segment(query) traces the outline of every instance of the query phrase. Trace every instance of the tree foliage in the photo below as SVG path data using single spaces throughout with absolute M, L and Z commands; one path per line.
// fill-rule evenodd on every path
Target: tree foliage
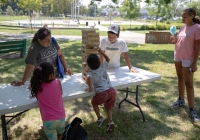
M 193 1 L 187 4 L 187 7 L 192 8 L 196 11 L 196 15 L 200 17 L 200 0 L 196 1 Z
M 138 3 L 140 3 L 136 0 L 124 0 L 122 3 L 122 7 L 120 9 L 121 12 L 125 13 L 125 18 L 130 19 L 134 19 L 140 16 L 139 9 L 140 11 L 140 7 Z
M 5 4 L 9 3 L 10 2 L 12 1 L 10 0 L 0 0 L 0 3 Z
M 15 15 L 15 13 L 12 8 L 11 6 L 8 6 L 6 10 L 6 14 L 11 16 Z
M 29 11 L 27 10 L 32 10 L 37 11 L 41 9 L 42 7 L 42 0 L 19 0 L 17 5 L 23 9 Z
M 131 27 L 131 20 L 134 19 L 135 19 L 140 16 L 139 10 L 140 12 L 140 7 L 139 2 L 141 1 L 137 0 L 124 0 L 122 3 L 122 7 L 120 9 L 121 12 L 124 13 L 124 17 L 130 20 L 130 29 Z
M 157 19 L 157 17 L 161 17 L 165 15 L 166 13 L 166 9 L 167 5 L 164 0 L 152 0 L 148 2 L 147 9 L 150 16 L 155 16 Z
M 168 4 L 172 2 L 174 0 L 162 0 L 163 4 Z M 150 3 L 154 2 L 154 0 L 145 0 L 146 3 Z

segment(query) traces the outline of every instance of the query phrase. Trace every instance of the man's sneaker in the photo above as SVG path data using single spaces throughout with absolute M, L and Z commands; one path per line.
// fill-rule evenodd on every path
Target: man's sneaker
M 103 123 L 105 119 L 106 118 L 102 118 L 97 120 L 98 126 L 98 127 L 102 127 L 101 126 Z
M 195 109 L 191 110 L 189 110 L 188 113 L 189 117 L 195 122 L 200 122 L 200 119 L 197 114 Z
M 114 130 L 115 126 L 114 122 L 109 122 L 108 125 L 107 133 L 112 133 Z
M 176 101 L 170 106 L 174 107 L 178 107 L 186 105 L 185 104 L 185 100 L 183 99 L 179 99 L 178 97 L 177 101 Z

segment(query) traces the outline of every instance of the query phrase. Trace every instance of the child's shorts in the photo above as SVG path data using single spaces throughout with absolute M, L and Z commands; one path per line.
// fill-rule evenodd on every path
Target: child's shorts
M 174 58 L 174 61 L 177 62 L 182 62 L 182 66 L 185 67 L 190 67 L 193 61 L 192 59 L 186 59 Z
M 100 105 L 104 103 L 104 107 L 107 109 L 109 109 L 113 108 L 116 100 L 116 90 L 113 88 L 111 88 L 107 90 L 96 94 L 92 99 L 91 103 L 94 105 Z
M 65 130 L 65 118 L 62 118 L 64 119 L 49 121 L 43 121 L 43 128 L 45 133 L 48 138 L 48 140 L 57 140 L 57 135 L 63 134 Z

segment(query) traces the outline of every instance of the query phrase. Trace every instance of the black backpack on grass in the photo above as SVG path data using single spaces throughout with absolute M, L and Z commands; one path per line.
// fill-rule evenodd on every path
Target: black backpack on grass
M 74 118 L 72 122 L 68 125 L 65 127 L 65 132 L 63 134 L 62 140 L 87 140 L 87 133 L 80 124 L 82 123 L 82 120 L 80 118 L 76 117 L 77 118 Z

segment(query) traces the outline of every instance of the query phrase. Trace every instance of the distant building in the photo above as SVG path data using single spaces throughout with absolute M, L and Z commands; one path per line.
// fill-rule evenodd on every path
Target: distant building
M 141 18 L 147 18 L 148 16 L 148 12 L 145 8 L 141 8 L 139 12 L 140 12 L 141 16 Z
M 100 15 L 103 16 L 107 16 L 108 15 L 108 11 L 107 8 L 103 8 L 105 9 L 102 9 Z
M 110 11 L 108 10 L 110 9 L 105 8 L 104 7 L 101 11 L 100 15 L 103 16 L 108 16 Z M 118 9 L 113 9 L 115 10 L 111 10 L 113 16 L 117 17 L 117 15 L 118 17 L 120 13 L 119 13 Z

